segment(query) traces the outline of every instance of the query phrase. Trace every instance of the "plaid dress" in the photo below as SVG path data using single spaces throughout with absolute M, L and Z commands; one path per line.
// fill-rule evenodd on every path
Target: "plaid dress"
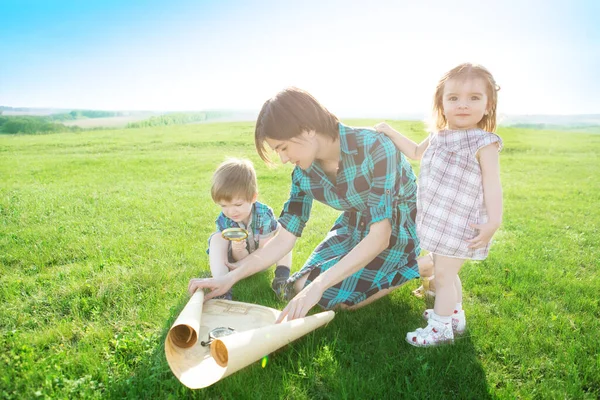
M 253 205 L 251 211 L 250 223 L 246 226 L 242 223 L 238 223 L 227 217 L 221 212 L 215 221 L 216 227 L 216 232 L 211 235 L 208 240 L 210 246 L 210 240 L 214 234 L 219 233 L 228 228 L 245 228 L 248 232 L 248 237 L 246 240 L 246 247 L 249 253 L 253 252 L 258 248 L 259 240 L 269 237 L 278 230 L 278 224 L 271 207 L 257 201 Z M 236 261 L 231 258 L 231 243 L 229 243 L 228 249 L 229 261 Z M 209 253 L 209 249 L 207 249 L 207 254 Z
M 338 304 L 353 305 L 359 303 L 383 289 L 399 286 L 408 280 L 419 277 L 416 257 L 420 252 L 415 223 L 416 211 L 416 180 L 411 166 L 388 138 L 370 129 L 352 128 L 339 123 L 339 132 L 341 152 L 335 183 L 330 180 L 317 161 L 306 170 L 296 167 L 293 172 L 290 198 L 284 205 L 279 221 L 283 228 L 300 237 L 311 211 L 313 198 L 343 212 L 338 218 L 325 239 L 319 244 L 300 271 L 289 277 L 288 284 L 307 274 L 306 286 L 328 269 L 335 266 L 341 258 L 345 256 L 369 233 L 370 224 L 390 218 L 392 230 L 389 246 L 363 268 L 325 291 L 318 304 L 329 310 Z
M 467 240 L 473 239 L 479 232 L 470 227 L 468 223 L 481 224 L 487 222 L 488 218 L 484 201 L 481 170 L 476 155 L 480 148 L 497 142 L 499 152 L 502 147 L 502 140 L 498 135 L 478 129 L 471 130 L 446 130 L 430 134 L 429 145 L 422 158 L 419 178 L 417 228 L 422 248 L 434 253 L 450 257 L 480 260 L 486 259 L 490 246 L 490 242 L 485 248 L 469 249 Z

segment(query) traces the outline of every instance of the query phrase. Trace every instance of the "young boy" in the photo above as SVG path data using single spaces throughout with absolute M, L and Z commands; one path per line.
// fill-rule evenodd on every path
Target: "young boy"
M 278 229 L 278 223 L 270 207 L 257 201 L 258 193 L 256 174 L 251 161 L 244 159 L 232 159 L 227 160 L 220 165 L 215 172 L 212 179 L 211 195 L 214 202 L 221 207 L 221 212 L 216 220 L 216 232 L 210 236 L 208 253 L 211 272 L 213 277 L 219 277 L 227 274 L 229 269 L 224 261 L 233 262 L 241 260 L 257 249 L 263 247 L 276 233 Z M 271 287 L 278 297 L 284 300 L 285 294 L 285 283 L 289 277 L 292 257 L 291 252 L 278 261 Z M 221 232 L 228 228 L 244 228 L 248 233 L 247 239 L 240 241 L 229 241 L 221 236 Z M 230 290 L 218 298 L 232 300 L 232 294 Z

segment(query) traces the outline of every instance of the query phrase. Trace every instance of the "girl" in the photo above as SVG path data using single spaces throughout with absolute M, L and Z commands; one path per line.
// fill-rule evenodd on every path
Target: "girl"
M 478 65 L 464 63 L 447 72 L 438 83 L 433 100 L 433 114 L 434 130 L 422 143 L 418 144 L 405 137 L 384 123 L 377 124 L 376 129 L 391 138 L 396 146 L 407 156 L 417 160 L 422 158 L 417 200 L 417 230 L 422 248 L 433 253 L 436 290 L 434 309 L 425 310 L 424 317 L 428 322 L 428 327 L 407 333 L 406 339 L 413 346 L 426 347 L 453 341 L 455 334 L 462 334 L 466 327 L 465 313 L 462 308 L 462 288 L 458 273 L 466 259 L 481 260 L 486 259 L 492 237 L 501 224 L 502 214 L 502 195 L 499 174 L 499 159 L 498 154 L 502 147 L 502 139 L 495 134 L 496 122 L 497 93 L 499 89 L 489 71 Z

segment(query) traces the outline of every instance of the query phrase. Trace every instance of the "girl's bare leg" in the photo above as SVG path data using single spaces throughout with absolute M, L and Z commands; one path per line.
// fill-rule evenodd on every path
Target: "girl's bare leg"
M 462 303 L 463 296 L 462 289 L 462 284 L 459 276 L 457 274 L 455 281 L 455 287 L 456 293 L 457 303 Z
M 435 263 L 436 293 L 434 312 L 439 316 L 451 316 L 458 300 L 457 286 L 456 285 L 459 271 L 466 260 L 438 255 L 434 255 Z

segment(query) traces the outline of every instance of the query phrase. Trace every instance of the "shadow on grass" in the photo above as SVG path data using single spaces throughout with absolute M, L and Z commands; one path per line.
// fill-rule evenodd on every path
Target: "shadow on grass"
M 332 322 L 270 355 L 264 366 L 257 362 L 229 377 L 205 389 L 191 390 L 182 385 L 170 371 L 164 355 L 164 342 L 168 330 L 187 301 L 183 296 L 171 310 L 171 317 L 164 325 L 154 351 L 139 363 L 131 375 L 107 388 L 106 396 L 110 398 L 141 398 L 255 399 L 324 399 L 453 398 L 491 398 L 485 376 L 469 334 L 456 341 L 455 345 L 428 349 L 414 348 L 405 342 L 405 332 L 424 325 L 420 314 L 413 310 L 408 288 L 403 288 L 400 295 L 385 298 L 357 311 L 338 312 Z M 275 300 L 270 288 L 271 274 L 263 273 L 251 278 L 233 294 L 237 300 L 262 304 L 281 309 L 283 304 Z M 254 302 L 250 296 L 254 292 Z
M 304 386 L 308 398 L 355 398 L 376 399 L 399 398 L 431 399 L 440 398 L 466 398 L 483 399 L 490 398 L 486 377 L 469 334 L 456 341 L 455 345 L 426 349 L 413 347 L 404 341 L 406 332 L 425 325 L 420 315 L 409 308 L 408 289 L 400 289 L 405 291 L 405 300 L 399 301 L 394 297 L 382 299 L 364 308 L 350 312 L 339 312 L 326 329 L 312 333 L 311 340 L 321 342 L 321 347 L 312 356 L 299 349 L 301 356 L 295 371 L 311 370 L 310 384 L 303 383 L 301 378 L 293 383 Z M 299 364 L 310 359 L 309 366 Z M 294 368 L 293 363 L 288 364 L 290 373 Z M 297 347 L 296 342 L 289 347 Z

